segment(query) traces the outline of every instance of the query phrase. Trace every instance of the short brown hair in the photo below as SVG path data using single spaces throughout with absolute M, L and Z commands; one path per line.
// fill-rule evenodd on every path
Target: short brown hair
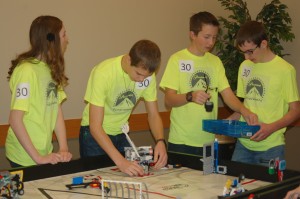
M 236 43 L 237 47 L 244 45 L 245 42 L 252 42 L 258 46 L 260 46 L 260 45 L 263 40 L 267 40 L 268 42 L 268 37 L 265 29 L 262 23 L 255 21 L 248 21 L 241 26 L 237 34 L 236 39 Z
M 147 70 L 151 73 L 155 71 L 159 66 L 161 61 L 161 53 L 159 47 L 153 42 L 149 40 L 140 40 L 134 44 L 130 50 L 129 55 L 131 59 L 131 65 L 137 67 L 142 67 Z
M 219 23 L 216 17 L 212 14 L 208 12 L 204 11 L 205 12 L 199 12 L 193 15 L 190 19 L 190 31 L 192 31 L 196 36 L 202 30 L 202 26 L 205 24 L 213 25 L 214 26 L 219 27 Z

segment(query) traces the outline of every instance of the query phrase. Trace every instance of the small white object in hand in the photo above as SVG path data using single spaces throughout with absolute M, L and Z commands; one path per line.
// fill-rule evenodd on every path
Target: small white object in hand
M 129 126 L 128 122 L 126 123 L 121 127 L 122 131 L 125 135 L 127 140 L 135 152 L 138 158 L 139 157 L 140 159 L 140 156 L 134 144 L 130 138 L 128 134 L 129 130 Z
M 130 124 L 126 123 L 122 126 L 121 125 L 122 132 L 126 134 L 129 132 L 129 125 Z

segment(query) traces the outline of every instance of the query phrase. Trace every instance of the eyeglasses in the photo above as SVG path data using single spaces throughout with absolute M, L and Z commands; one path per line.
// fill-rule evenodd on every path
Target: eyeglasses
M 257 45 L 255 48 L 246 50 L 247 51 L 242 51 L 240 50 L 241 53 L 245 55 L 248 55 L 249 56 L 253 54 L 254 52 L 259 46 Z

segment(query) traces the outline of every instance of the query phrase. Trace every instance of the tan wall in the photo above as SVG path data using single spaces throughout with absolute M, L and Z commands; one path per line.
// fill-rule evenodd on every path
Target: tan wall
M 203 8 L 203 1 L 195 0 L 180 1 L 168 0 L 155 0 L 151 1 L 141 0 L 128 0 L 124 1 L 116 0 L 90 0 L 86 1 L 78 0 L 66 0 L 62 1 L 58 0 L 46 1 L 36 0 L 24 1 L 12 0 L 8 1 L 0 0 L 0 22 L 1 26 L 0 49 L 0 64 L 2 71 L 0 76 L 1 110 L 0 124 L 6 124 L 8 119 L 10 99 L 10 94 L 6 78 L 10 61 L 16 54 L 28 49 L 28 33 L 30 25 L 33 19 L 40 15 L 48 14 L 57 16 L 63 20 L 69 37 L 70 42 L 65 56 L 67 68 L 67 74 L 70 79 L 69 85 L 66 90 L 69 99 L 64 104 L 64 113 L 66 118 L 80 118 L 84 107 L 83 98 L 85 91 L 88 77 L 93 66 L 105 59 L 127 53 L 133 44 L 138 40 L 146 38 L 154 41 L 160 46 L 163 58 L 162 63 L 162 68 L 159 72 L 158 77 L 160 79 L 168 57 L 176 51 L 188 45 L 188 19 L 193 13 L 197 12 Z M 136 112 L 144 112 L 144 106 L 142 105 L 137 107 Z M 162 93 L 159 91 L 159 98 L 162 98 Z M 160 102 L 160 108 L 163 109 L 163 104 Z
M 92 67 L 104 59 L 126 53 L 135 41 L 145 38 L 153 40 L 160 46 L 162 53 L 162 63 L 161 68 L 158 74 L 158 80 L 160 80 L 162 74 L 168 58 L 171 54 L 187 46 L 189 42 L 188 35 L 188 25 L 189 17 L 194 13 L 200 11 L 207 10 L 218 16 L 228 17 L 228 13 L 224 11 L 217 0 L 187 0 L 183 1 L 177 0 L 154 0 L 150 1 L 142 0 L 128 0 L 124 1 L 116 0 L 90 0 L 86 1 L 78 0 L 66 0 L 62 1 L 58 0 L 47 1 L 39 0 L 22 1 L 16 0 L 0 0 L 0 25 L 1 29 L 0 36 L 0 66 L 1 70 L 0 79 L 0 111 L 1 115 L 0 120 L 0 124 L 7 124 L 10 101 L 10 92 L 6 78 L 10 60 L 14 58 L 16 54 L 28 49 L 28 35 L 29 27 L 33 19 L 40 15 L 48 14 L 57 16 L 63 20 L 69 37 L 70 42 L 65 56 L 67 67 L 67 74 L 70 79 L 69 85 L 66 90 L 68 98 L 63 107 L 66 119 L 76 118 L 80 118 L 84 105 L 83 101 L 87 80 Z M 293 20 L 293 30 L 296 35 L 294 42 L 286 44 L 286 52 L 292 54 L 287 58 L 296 68 L 300 77 L 300 63 L 298 50 L 300 45 L 300 23 L 297 23 L 296 13 L 300 4 L 300 1 L 290 0 L 282 1 L 288 5 L 290 14 Z M 265 2 L 270 2 L 270 0 L 253 0 L 247 2 L 251 14 L 255 16 Z M 158 92 L 160 110 L 164 112 L 163 97 L 163 92 Z M 136 108 L 135 113 L 146 112 L 142 103 Z
M 92 67 L 99 62 L 110 57 L 126 53 L 135 41 L 145 38 L 155 41 L 160 46 L 162 53 L 162 65 L 158 75 L 159 82 L 168 58 L 171 54 L 187 46 L 189 42 L 188 35 L 188 22 L 189 18 L 193 13 L 206 10 L 211 12 L 218 16 L 228 16 L 227 12 L 222 8 L 217 0 L 154 0 L 150 1 L 142 0 L 111 0 L 107 1 L 101 0 L 89 0 L 85 1 L 79 0 L 54 0 L 50 1 L 38 0 L 23 1 L 15 0 L 0 0 L 0 67 L 2 72 L 0 74 L 0 124 L 7 124 L 10 104 L 10 93 L 6 78 L 10 60 L 14 58 L 16 54 L 28 49 L 28 35 L 29 27 L 33 19 L 40 15 L 55 15 L 63 20 L 69 37 L 70 43 L 65 57 L 67 66 L 67 74 L 70 79 L 70 84 L 66 90 L 69 99 L 63 105 L 65 119 L 80 118 L 84 106 L 83 99 L 88 77 Z M 299 46 L 300 48 L 300 24 L 297 20 L 297 12 L 300 5 L 300 1 L 290 0 L 282 0 L 289 8 L 289 12 L 293 20 L 293 32 L 297 35 L 293 43 L 284 44 L 286 52 L 292 55 L 285 58 L 296 67 L 298 77 L 300 74 Z M 252 0 L 247 2 L 251 14 L 255 16 L 262 7 L 264 3 L 268 3 L 272 0 Z M 165 111 L 163 103 L 163 92 L 158 92 L 159 107 L 161 111 Z M 142 102 L 134 112 L 139 113 L 145 112 Z M 0 152 L 0 169 L 3 162 L 3 150 L 1 147 Z M 292 136 L 291 140 L 300 140 L 296 132 L 290 135 Z M 298 85 L 300 85 L 299 77 L 298 79 Z M 294 155 L 296 161 L 296 155 Z

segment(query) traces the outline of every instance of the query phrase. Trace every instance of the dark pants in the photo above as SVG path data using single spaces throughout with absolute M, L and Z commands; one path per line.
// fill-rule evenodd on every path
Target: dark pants
M 179 153 L 190 154 L 199 156 L 203 156 L 203 147 L 196 147 L 180 144 L 175 144 L 168 142 L 168 151 L 171 152 L 175 152 Z M 207 151 L 206 149 L 206 156 L 210 156 L 211 154 L 210 148 L 209 146 Z
M 80 131 L 79 139 L 80 151 L 80 156 L 82 157 L 86 157 L 102 155 L 106 154 L 106 153 L 99 145 L 94 139 L 90 132 L 89 126 L 81 126 Z M 112 142 L 119 152 L 124 153 L 124 147 L 130 147 L 130 145 L 127 140 L 125 134 L 120 134 L 115 136 L 109 135 L 108 135 Z
M 12 161 L 7 158 L 7 159 L 9 162 L 11 167 L 13 168 L 24 167 L 24 166 L 18 164 Z

